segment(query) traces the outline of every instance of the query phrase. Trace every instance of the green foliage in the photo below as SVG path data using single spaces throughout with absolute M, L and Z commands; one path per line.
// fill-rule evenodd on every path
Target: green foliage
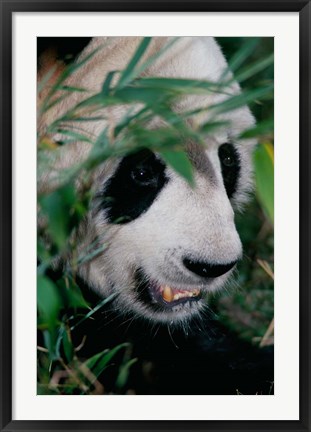
M 257 147 L 254 157 L 255 172 L 256 178 L 256 189 L 258 197 L 263 209 L 267 215 L 273 225 L 274 217 L 274 167 L 273 146 L 269 143 L 265 143 Z
M 61 307 L 61 299 L 56 286 L 51 280 L 46 277 L 40 276 L 38 274 L 37 281 L 37 294 L 38 310 L 40 315 L 40 319 L 39 323 L 41 327 L 45 328 L 44 333 L 45 342 L 51 359 L 55 359 L 57 355 L 55 351 L 57 339 L 58 328 L 58 319 Z
M 242 215 L 237 215 L 236 222 L 245 253 L 244 259 L 239 264 L 235 287 L 228 291 L 217 294 L 212 301 L 220 319 L 229 328 L 242 338 L 259 345 L 272 322 L 274 313 L 273 254 L 274 243 L 273 230 L 273 201 L 274 197 L 273 176 L 274 172 L 273 153 L 274 109 L 273 92 L 271 91 L 269 97 L 259 101 L 255 100 L 251 107 L 257 121 L 256 126 L 244 132 L 240 138 L 257 138 L 259 143 L 254 156 L 256 188 L 255 193 L 256 200 L 251 201 Z M 217 38 L 225 54 L 229 60 L 229 68 L 235 72 L 235 76 L 241 85 L 243 93 L 273 85 L 273 38 Z M 267 343 L 274 343 L 271 335 Z M 258 263 L 265 262 L 264 268 Z
M 179 151 L 161 150 L 160 153 L 165 162 L 166 162 L 174 168 L 176 172 L 185 178 L 189 183 L 192 187 L 194 184 L 192 168 L 191 164 L 185 151 Z
M 107 367 L 110 362 L 117 353 L 122 349 L 129 346 L 129 344 L 125 343 L 117 346 L 110 350 L 104 350 L 104 351 L 97 354 L 87 360 L 84 364 L 94 375 L 97 379 Z
M 236 219 L 237 228 L 243 244 L 244 254 L 244 259 L 239 263 L 237 276 L 232 288 L 227 292 L 219 292 L 214 299 L 214 306 L 218 313 L 219 320 L 242 338 L 255 344 L 259 344 L 267 330 L 273 318 L 274 310 L 274 293 L 273 274 L 269 273 L 259 265 L 260 259 L 270 266 L 273 266 L 273 251 L 274 247 L 273 234 L 273 227 L 263 211 L 258 201 L 252 201 L 246 208 L 244 213 L 238 216 Z
M 241 265 L 238 282 L 244 289 L 228 295 L 222 294 L 212 299 L 215 308 L 226 325 L 248 340 L 259 341 L 273 316 L 273 283 L 270 276 L 256 263 L 259 258 L 272 265 L 273 259 L 273 113 L 273 60 L 271 38 L 217 38 L 230 60 L 229 67 L 219 82 L 211 82 L 177 78 L 141 77 L 142 72 L 175 43 L 175 38 L 152 57 L 145 58 L 151 38 L 144 38 L 124 70 L 111 72 L 105 77 L 99 93 L 90 95 L 84 88 L 68 86 L 67 79 L 93 58 L 102 47 L 66 67 L 51 87 L 39 109 L 39 115 L 43 115 L 72 95 L 77 94 L 86 96 L 48 125 L 46 131 L 38 136 L 38 175 L 50 171 L 52 162 L 61 156 L 63 147 L 80 140 L 91 147 L 88 158 L 76 166 L 58 171 L 58 183 L 53 192 L 41 193 L 38 198 L 40 227 L 38 231 L 38 328 L 39 334 L 38 375 L 39 379 L 38 394 L 104 394 L 105 390 L 100 381 L 108 366 L 117 369 L 114 392 L 125 393 L 131 368 L 139 359 L 131 358 L 131 344 L 124 344 L 103 350 L 88 358 L 81 357 L 79 343 L 75 339 L 75 330 L 90 320 L 114 298 L 114 294 L 100 301 L 92 309 L 84 298 L 76 280 L 77 266 L 91 260 L 106 249 L 106 244 L 97 240 L 84 250 L 77 252 L 74 233 L 86 214 L 92 195 L 90 179 L 95 168 L 110 158 L 119 157 L 145 146 L 157 151 L 170 166 L 192 186 L 194 182 L 191 164 L 181 144 L 189 139 L 203 145 L 205 137 L 229 123 L 216 119 L 218 115 L 250 103 L 258 121 L 256 126 L 242 134 L 241 139 L 258 137 L 261 143 L 255 155 L 256 193 L 257 199 L 237 222 L 245 248 L 251 254 Z M 209 108 L 213 116 L 209 121 L 194 130 L 187 121 L 199 110 L 178 114 L 172 110 L 174 102 L 184 95 L 203 95 L 212 92 L 226 93 L 232 80 L 229 70 L 233 71 L 244 91 L 239 95 L 228 95 L 226 100 Z M 82 125 L 88 122 L 97 122 L 105 119 L 104 108 L 117 106 L 126 104 L 127 111 L 112 131 L 105 127 L 96 139 L 85 132 Z M 148 125 L 156 117 L 162 118 L 164 126 L 151 131 Z M 54 71 L 49 71 L 39 84 L 39 92 L 46 86 Z M 50 278 L 49 269 L 61 269 L 61 274 L 55 281 Z M 54 142 L 53 135 L 62 133 L 62 142 Z M 78 176 L 83 179 L 78 192 L 75 186 Z M 63 258 L 67 264 L 63 267 Z
M 48 218 L 48 228 L 47 230 L 50 236 L 60 250 L 63 248 L 66 243 L 68 238 L 68 234 L 75 225 L 76 220 L 74 211 L 73 212 L 76 201 L 75 196 L 75 190 L 73 185 L 66 185 L 52 193 L 44 196 L 39 200 L 39 204 L 43 212 Z

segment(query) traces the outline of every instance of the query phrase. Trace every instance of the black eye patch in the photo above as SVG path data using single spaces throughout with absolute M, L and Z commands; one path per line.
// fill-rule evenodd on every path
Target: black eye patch
M 231 198 L 236 191 L 238 178 L 240 171 L 240 160 L 239 155 L 233 144 L 225 143 L 220 146 L 218 152 L 219 159 L 221 164 L 222 175 L 226 191 L 229 198 Z
M 143 149 L 133 154 L 126 156 L 122 160 L 113 176 L 108 180 L 102 197 L 101 208 L 106 210 L 106 214 L 110 223 L 123 224 L 134 220 L 147 211 L 161 190 L 168 180 L 165 174 L 165 164 L 156 157 L 154 153 L 147 149 Z

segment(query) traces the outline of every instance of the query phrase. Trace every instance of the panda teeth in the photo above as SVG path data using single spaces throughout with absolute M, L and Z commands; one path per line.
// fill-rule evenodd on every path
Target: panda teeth
M 196 289 L 191 291 L 179 291 L 174 293 L 175 290 L 170 287 L 171 286 L 166 285 L 163 287 L 161 287 L 161 293 L 162 297 L 165 301 L 169 303 L 173 301 L 176 301 L 182 298 L 195 297 L 196 297 L 200 294 L 200 290 Z
M 174 296 L 173 291 L 170 287 L 166 285 L 163 289 L 162 293 L 161 293 L 163 298 L 166 302 L 170 302 L 174 300 Z

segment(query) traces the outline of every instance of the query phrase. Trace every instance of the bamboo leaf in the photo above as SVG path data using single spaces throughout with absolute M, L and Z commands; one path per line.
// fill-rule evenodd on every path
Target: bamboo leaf
M 108 95 L 110 90 L 110 86 L 113 79 L 113 78 L 117 72 L 118 71 L 112 71 L 108 73 L 106 78 L 102 86 L 102 89 L 101 94 L 104 96 Z
M 97 354 L 85 361 L 83 365 L 87 367 L 88 369 L 92 371 L 96 378 L 100 376 L 103 371 L 105 370 L 108 365 L 108 364 L 119 351 L 124 348 L 129 346 L 129 343 L 124 343 L 117 346 L 110 350 L 105 350 Z
M 241 94 L 235 95 L 228 99 L 224 101 L 217 104 L 211 106 L 210 108 L 215 114 L 219 114 L 234 110 L 248 104 L 252 103 L 257 100 L 267 96 L 272 97 L 273 95 L 273 85 L 268 85 L 270 86 L 261 87 L 254 90 L 245 91 Z
M 64 352 L 68 363 L 69 363 L 72 361 L 74 353 L 74 349 L 70 334 L 69 329 L 64 329 L 63 335 L 62 339 Z
M 42 78 L 38 83 L 37 91 L 38 95 L 48 83 L 53 76 L 57 69 L 57 65 L 53 65 L 48 71 Z
M 260 39 L 256 37 L 254 38 L 249 38 L 242 46 L 231 58 L 229 61 L 229 66 L 227 70 L 224 75 L 230 71 L 234 72 L 240 68 L 242 64 L 246 61 L 256 48 L 258 44 Z
M 198 90 L 208 91 L 213 90 L 213 91 L 217 90 L 222 87 L 222 84 L 217 82 L 212 82 L 200 80 L 187 79 L 171 78 L 160 78 L 156 77 L 152 78 L 148 78 L 142 77 L 134 82 L 134 85 L 139 87 L 146 88 L 153 88 L 160 89 L 166 91 L 172 92 L 172 89 L 181 93 L 194 93 Z
M 92 141 L 86 135 L 82 134 L 79 133 L 73 130 L 69 129 L 58 128 L 57 132 L 61 134 L 69 137 L 72 138 L 77 141 L 81 141 L 91 143 Z
M 117 87 L 119 89 L 123 87 L 133 79 L 136 75 L 135 69 L 138 63 L 139 62 L 146 51 L 151 41 L 151 37 L 145 37 L 141 42 L 138 47 L 136 51 L 132 57 L 129 63 L 125 69 L 121 74 Z
M 194 185 L 193 171 L 192 166 L 186 153 L 187 152 L 181 151 L 160 150 L 160 153 L 164 160 L 179 174 L 192 186 Z
M 78 87 L 75 87 L 67 85 L 59 85 L 55 90 L 65 91 L 72 92 L 76 92 L 83 93 L 88 91 L 87 89 Z
M 134 358 L 130 360 L 123 365 L 120 366 L 120 368 L 118 376 L 116 382 L 116 387 L 119 388 L 119 389 L 124 387 L 128 380 L 129 373 L 131 366 L 137 362 L 138 360 L 138 358 Z
M 58 318 L 62 305 L 61 298 L 59 294 L 57 286 L 48 278 L 45 276 L 37 275 L 37 301 L 39 316 L 46 324 L 46 329 L 44 332 L 44 339 L 45 345 L 48 350 L 50 360 L 55 360 L 59 355 L 57 348 L 58 330 L 57 328 L 58 324 Z
M 178 40 L 178 36 L 168 41 L 169 42 L 165 44 L 165 46 L 158 50 L 155 54 L 151 56 L 143 63 L 141 65 L 137 64 L 136 68 L 133 71 L 131 75 L 130 80 L 125 83 L 128 83 L 134 80 L 135 78 L 139 76 L 149 67 L 171 47 Z
M 112 294 L 106 298 L 105 298 L 100 302 L 90 311 L 79 321 L 73 326 L 69 329 L 71 330 L 74 330 L 75 328 L 86 320 L 92 317 L 98 310 L 111 301 L 119 294 L 115 293 L 113 294 Z
M 222 128 L 230 125 L 230 122 L 226 121 L 215 121 L 213 122 L 207 122 L 200 126 L 200 130 L 198 130 L 202 133 L 209 133 Z
M 240 72 L 235 74 L 235 79 L 241 83 L 251 77 L 265 69 L 269 66 L 273 64 L 274 60 L 274 54 L 272 54 L 267 57 L 263 59 L 260 60 L 252 65 L 248 66 L 244 70 Z
M 44 276 L 37 276 L 37 299 L 38 307 L 39 311 L 44 318 L 49 324 L 53 324 L 56 320 L 61 307 L 61 299 L 56 285 L 48 278 Z
M 68 216 L 73 213 L 72 212 L 76 198 L 75 191 L 72 185 L 66 185 L 53 192 L 40 198 L 39 202 L 43 212 L 48 219 L 48 232 L 60 251 L 64 247 L 69 236 L 70 230 L 75 221 Z
M 241 139 L 245 138 L 245 139 L 262 136 L 273 132 L 274 124 L 274 123 L 273 119 L 270 119 L 259 123 L 254 127 L 243 132 L 240 136 Z
M 274 167 L 273 146 L 269 143 L 264 143 L 266 144 L 259 145 L 255 152 L 254 159 L 255 166 L 256 186 L 256 190 L 258 199 L 261 204 L 264 211 L 267 216 L 270 220 L 273 225 L 274 218 Z

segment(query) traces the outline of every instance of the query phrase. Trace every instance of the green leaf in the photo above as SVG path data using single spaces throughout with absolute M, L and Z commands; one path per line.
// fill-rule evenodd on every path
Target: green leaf
M 64 276 L 56 282 L 63 300 L 63 302 L 66 308 L 71 308 L 75 309 L 79 308 L 86 309 L 90 309 L 88 304 L 83 296 L 80 288 L 75 281 L 73 277 L 69 275 L 70 276 Z
M 217 90 L 222 87 L 222 84 L 217 82 L 212 82 L 200 80 L 187 79 L 173 78 L 160 78 L 156 77 L 152 78 L 146 78 L 142 77 L 134 82 L 135 86 L 143 88 L 151 88 L 169 92 L 176 91 L 181 94 L 188 93 L 206 93 L 209 91 L 213 91 Z
M 124 387 L 128 380 L 129 372 L 130 367 L 138 361 L 138 358 L 135 358 L 128 361 L 128 362 L 123 365 L 120 366 L 119 373 L 116 382 L 116 387 L 119 388 L 119 389 Z
M 109 149 L 110 151 L 111 147 L 108 135 L 108 128 L 105 128 L 98 136 L 86 160 L 83 164 L 85 169 L 90 170 L 100 163 L 104 162 L 110 154 Z
M 200 132 L 203 133 L 207 133 L 214 132 L 214 131 L 230 125 L 230 122 L 228 121 L 215 121 L 213 122 L 208 122 L 200 126 Z
M 57 69 L 57 65 L 55 63 L 42 78 L 38 83 L 37 89 L 37 93 L 39 94 L 50 80 L 53 76 Z
M 88 137 L 73 130 L 72 130 L 60 128 L 57 131 L 57 132 L 69 137 L 72 138 L 77 141 L 81 141 L 91 143 L 92 141 Z
M 95 378 L 99 377 L 104 370 L 115 355 L 122 349 L 129 346 L 129 343 L 124 343 L 117 346 L 110 350 L 105 350 L 95 355 L 84 362 L 84 366 L 85 366 L 97 377 Z
M 58 316 L 62 306 L 61 299 L 56 285 L 49 279 L 47 277 L 38 275 L 37 278 L 37 302 L 40 320 L 45 322 L 47 327 L 43 333 L 45 345 L 49 352 L 49 356 L 51 360 L 58 358 L 58 354 L 56 348 L 58 334 L 57 330 L 58 326 Z
M 157 89 L 151 87 L 149 88 L 142 88 L 135 86 L 127 86 L 115 92 L 115 97 L 119 99 L 119 101 L 123 103 L 127 103 L 142 102 L 151 106 L 167 99 L 167 96 L 165 92 L 161 92 Z
M 134 80 L 135 78 L 139 76 L 149 67 L 171 47 L 179 38 L 177 37 L 173 37 L 175 38 L 170 39 L 167 43 L 154 54 L 147 58 L 146 61 L 141 64 L 136 63 L 135 69 L 132 71 L 131 76 L 127 77 L 129 78 L 123 85 L 127 84 Z M 142 41 L 142 44 L 146 44 L 147 42 Z M 117 84 L 117 88 L 119 88 L 119 84 Z M 148 39 L 150 38 L 146 38 L 144 39 Z
M 73 330 L 82 323 L 86 320 L 92 317 L 98 310 L 111 301 L 119 294 L 116 293 L 114 293 L 112 294 L 98 303 L 93 309 L 86 314 L 83 318 L 70 328 L 70 330 Z
M 267 85 L 269 86 L 262 87 L 252 90 L 245 90 L 242 94 L 235 95 L 224 101 L 217 104 L 211 106 L 210 108 L 215 114 L 219 114 L 234 110 L 248 104 L 255 102 L 255 101 L 264 97 L 273 97 L 273 85 Z
M 245 62 L 254 51 L 256 48 L 260 40 L 258 37 L 253 37 L 248 39 L 234 55 L 233 55 L 229 61 L 229 66 L 228 70 L 230 70 L 233 72 L 239 69 L 241 65 Z
M 78 264 L 80 265 L 86 262 L 91 260 L 106 250 L 108 245 L 106 244 L 104 244 L 99 247 L 88 252 L 81 254 L 78 259 Z
M 110 86 L 113 79 L 113 78 L 117 72 L 118 71 L 110 71 L 107 75 L 107 76 L 102 86 L 102 89 L 101 94 L 104 96 L 108 95 L 110 91 Z
M 81 117 L 76 115 L 76 116 L 69 117 L 64 117 L 59 121 L 64 122 L 68 121 L 72 122 L 91 122 L 95 121 L 96 122 L 101 121 L 107 119 L 103 116 L 87 116 Z
M 127 66 L 121 74 L 119 81 L 117 85 L 117 88 L 122 88 L 134 78 L 136 74 L 135 69 L 138 63 L 147 49 L 150 43 L 152 38 L 150 37 L 145 37 L 141 42 L 138 47 Z
M 66 358 L 68 363 L 69 363 L 72 361 L 74 353 L 74 349 L 72 341 L 70 335 L 69 329 L 64 329 L 62 341 L 63 343 L 63 347 Z
M 49 110 L 53 107 L 58 104 L 62 101 L 68 97 L 68 93 L 65 93 L 58 97 L 54 97 L 52 100 L 50 99 L 46 99 L 46 100 L 42 107 L 41 106 L 41 111 L 44 112 L 48 111 Z M 50 103 L 47 103 L 47 100 L 51 101 Z
M 59 89 L 62 84 L 68 78 L 86 63 L 101 49 L 106 45 L 104 43 L 102 46 L 98 47 L 79 61 L 73 62 L 67 65 L 63 71 L 58 78 L 56 82 L 52 87 L 49 93 L 46 97 L 44 103 L 42 107 L 42 111 L 45 112 L 57 103 L 68 96 L 69 92 L 53 101 L 55 102 L 50 103 L 51 99 Z
M 52 330 L 48 328 L 48 329 L 43 330 L 43 333 L 44 345 L 48 351 L 49 355 L 49 359 L 52 361 L 57 359 L 58 357 L 56 353 L 55 352 L 55 348 L 57 336 L 55 329 L 53 330 Z
M 259 201 L 260 202 L 265 213 L 273 225 L 274 217 L 274 168 L 273 147 L 271 143 L 266 143 L 258 146 L 255 152 L 254 158 L 257 196 Z
M 247 130 L 243 132 L 240 136 L 241 139 L 245 138 L 245 139 L 257 137 L 265 135 L 271 133 L 273 133 L 274 123 L 273 119 L 270 119 L 259 123 L 254 127 Z
M 274 54 L 272 54 L 267 57 L 258 61 L 251 65 L 250 65 L 242 71 L 238 73 L 235 75 L 235 79 L 241 83 L 251 77 L 252 77 L 259 72 L 265 69 L 269 66 L 273 64 L 274 60 Z
M 37 244 L 37 256 L 40 262 L 48 262 L 50 258 L 50 253 L 48 249 L 47 250 L 46 245 L 44 242 L 42 238 L 38 237 Z
M 77 92 L 81 93 L 89 91 L 88 90 L 84 88 L 70 86 L 68 85 L 64 85 L 56 88 L 56 90 L 59 90 L 71 92 Z
M 202 136 L 198 133 L 194 129 L 190 127 L 186 120 L 186 115 L 185 117 L 181 114 L 175 112 L 168 106 L 164 105 L 154 106 L 153 109 L 154 113 L 162 118 L 168 124 L 173 127 L 168 127 L 162 131 L 167 134 L 167 138 L 163 139 L 163 143 L 167 143 L 166 147 L 169 149 L 174 149 L 176 143 L 177 145 L 181 140 L 184 141 L 188 139 L 195 141 L 198 143 L 202 143 Z M 151 133 L 154 134 L 154 131 Z
M 138 76 L 142 74 L 144 70 L 151 66 L 158 58 L 162 57 L 165 52 L 170 49 L 170 47 L 176 43 L 179 39 L 178 37 L 173 37 L 175 38 L 172 38 L 161 48 L 153 55 L 148 58 L 147 59 L 143 64 L 137 66 L 135 75 Z
M 84 65 L 91 60 L 91 59 L 97 52 L 103 48 L 105 44 L 103 44 L 81 59 L 75 62 L 68 64 L 60 76 L 55 84 L 52 89 L 52 92 L 55 92 L 58 88 L 62 82 L 63 82 L 80 68 Z
M 41 276 L 37 276 L 37 300 L 38 308 L 40 313 L 48 323 L 52 324 L 56 322 L 58 315 L 62 305 L 60 296 L 56 285 L 48 278 L 40 275 Z
M 147 118 L 151 115 L 150 112 L 149 107 L 145 107 L 138 111 L 132 107 L 126 114 L 127 115 L 123 116 L 116 126 L 114 130 L 114 136 L 117 137 L 122 130 L 130 125 L 130 124 L 138 119 L 142 120 Z M 132 114 L 133 110 L 136 113 Z
M 193 171 L 191 163 L 185 151 L 180 150 L 178 151 L 164 150 L 160 150 L 160 153 L 164 160 L 179 174 L 192 186 L 194 185 Z
M 75 223 L 76 219 L 72 217 L 72 210 L 74 206 L 76 197 L 74 187 L 70 184 L 62 187 L 50 194 L 44 196 L 39 199 L 40 205 L 48 220 L 48 231 L 52 239 L 60 250 L 65 246 L 65 245 L 71 230 Z

